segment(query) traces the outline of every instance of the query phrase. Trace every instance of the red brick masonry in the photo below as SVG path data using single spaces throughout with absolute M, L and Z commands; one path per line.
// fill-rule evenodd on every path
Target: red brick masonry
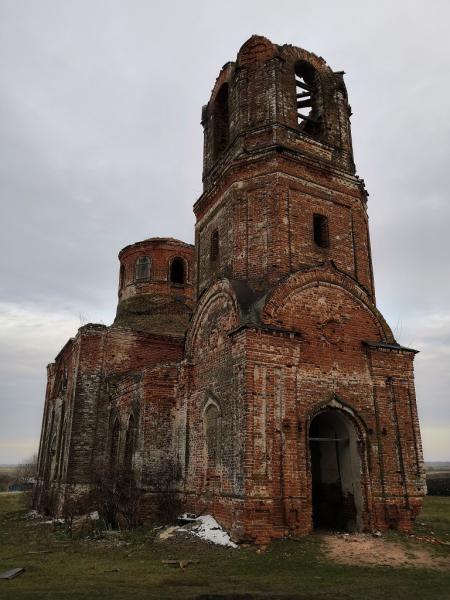
M 218 77 L 208 104 L 203 107 L 204 146 L 203 193 L 195 205 L 195 247 L 171 238 L 153 238 L 129 246 L 120 252 L 119 304 L 116 319 L 110 327 L 89 324 L 81 328 L 50 365 L 39 456 L 39 480 L 35 497 L 36 508 L 59 514 L 70 497 L 88 498 L 93 475 L 108 460 L 124 461 L 132 439 L 130 468 L 142 494 L 140 516 L 149 517 L 158 488 L 155 476 L 168 460 L 178 473 L 171 486 L 189 511 L 209 511 L 230 530 L 234 539 L 263 543 L 275 537 L 308 533 L 315 527 L 349 530 L 409 529 L 420 508 L 425 484 L 413 375 L 414 350 L 399 346 L 376 307 L 367 213 L 367 193 L 354 168 L 348 99 L 342 72 L 333 72 L 322 58 L 290 45 L 279 46 L 254 35 L 242 46 L 234 63 L 226 63 Z

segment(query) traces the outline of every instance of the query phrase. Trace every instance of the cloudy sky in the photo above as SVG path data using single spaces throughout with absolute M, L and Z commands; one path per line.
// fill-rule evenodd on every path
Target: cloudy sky
M 183 1 L 123 0 L 0 0 L 0 187 L 1 191 L 0 314 L 0 464 L 21 461 L 37 449 L 45 390 L 45 367 L 79 326 L 87 321 L 110 323 L 114 317 L 118 274 L 117 252 L 127 244 L 151 236 L 173 236 L 193 242 L 193 204 L 201 192 L 202 136 L 199 116 L 222 64 L 234 59 L 240 46 L 253 33 L 265 35 L 278 44 L 292 43 L 324 56 L 334 70 L 345 70 L 351 106 L 355 161 L 370 193 L 369 208 L 378 304 L 401 343 L 421 350 L 416 359 L 417 392 L 426 460 L 450 460 L 450 290 L 449 111 L 450 3 L 446 0 L 361 1 L 279 0 Z

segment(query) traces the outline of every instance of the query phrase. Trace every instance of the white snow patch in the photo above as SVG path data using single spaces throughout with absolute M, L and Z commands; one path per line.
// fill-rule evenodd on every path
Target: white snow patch
M 41 518 L 41 516 L 38 512 L 37 510 L 32 510 L 27 513 L 26 512 L 25 518 L 28 519 L 36 519 Z
M 54 519 L 43 521 L 41 521 L 41 524 L 52 524 L 54 525 L 59 524 L 61 525 L 66 523 L 65 519 L 61 518 L 54 518 Z
M 211 543 L 233 548 L 238 548 L 237 544 L 232 542 L 228 534 L 211 515 L 201 515 L 195 519 L 195 522 L 187 528 L 181 528 L 178 530 L 183 530 Z

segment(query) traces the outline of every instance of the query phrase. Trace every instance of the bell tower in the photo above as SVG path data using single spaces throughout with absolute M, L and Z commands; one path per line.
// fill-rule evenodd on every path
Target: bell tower
M 374 291 L 364 182 L 355 175 L 350 126 L 350 109 L 342 72 L 333 72 L 323 58 L 291 45 L 278 46 L 261 36 L 253 36 L 240 48 L 236 61 L 225 64 L 215 83 L 210 100 L 201 113 L 204 130 L 203 193 L 195 205 L 196 231 L 197 294 L 199 295 L 220 277 L 244 281 L 258 293 L 264 293 L 281 279 L 294 272 L 319 266 L 331 261 L 337 269 L 356 280 L 373 299 Z

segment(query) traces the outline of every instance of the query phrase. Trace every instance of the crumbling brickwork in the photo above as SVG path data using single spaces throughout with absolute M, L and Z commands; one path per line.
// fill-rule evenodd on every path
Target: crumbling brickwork
M 254 35 L 242 46 L 235 61 L 224 65 L 202 114 L 204 133 L 203 193 L 195 204 L 195 247 L 169 238 L 154 238 L 128 246 L 120 252 L 119 305 L 113 326 L 86 325 L 69 341 L 48 369 L 48 382 L 41 439 L 36 507 L 52 512 L 61 511 L 70 496 L 88 504 L 94 473 L 110 462 L 126 467 L 140 489 L 140 518 L 151 517 L 162 467 L 170 462 L 174 475 L 169 488 L 191 512 L 210 511 L 230 530 L 234 539 L 263 543 L 275 537 L 304 534 L 317 527 L 362 532 L 392 527 L 408 531 L 420 508 L 425 482 L 414 386 L 413 361 L 416 351 L 400 346 L 376 306 L 367 212 L 367 192 L 354 167 L 348 99 L 342 72 L 333 72 L 322 58 L 290 45 L 280 46 Z

